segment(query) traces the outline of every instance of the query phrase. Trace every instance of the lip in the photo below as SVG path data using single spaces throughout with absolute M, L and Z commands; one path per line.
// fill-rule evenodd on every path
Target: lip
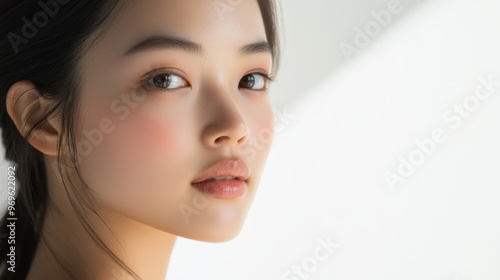
M 243 197 L 247 191 L 247 181 L 249 177 L 249 170 L 246 164 L 240 159 L 235 160 L 225 159 L 218 162 L 202 173 L 202 175 L 197 178 L 192 182 L 192 186 L 198 189 L 208 195 L 216 198 L 225 199 L 235 199 Z M 235 179 L 225 180 L 211 180 L 212 177 L 236 177 Z
M 238 159 L 234 160 L 228 159 L 224 159 L 219 161 L 204 172 L 197 178 L 193 180 L 193 184 L 199 183 L 209 179 L 213 177 L 236 177 L 235 181 L 236 180 L 243 181 L 247 181 L 249 177 L 249 170 L 246 164 L 242 160 Z M 227 181 L 233 181 L 232 179 Z
M 193 186 L 204 193 L 215 198 L 224 199 L 237 199 L 242 197 L 246 194 L 247 190 L 247 185 L 245 181 L 234 179 L 236 180 L 208 180 L 197 183 L 193 183 Z

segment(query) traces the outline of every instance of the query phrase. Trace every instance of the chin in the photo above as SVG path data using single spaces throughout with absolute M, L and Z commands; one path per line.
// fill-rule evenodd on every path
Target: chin
M 230 241 L 237 237 L 243 229 L 244 220 L 237 221 L 233 221 L 229 223 L 220 224 L 216 223 L 211 224 L 209 223 L 202 225 L 199 224 L 195 226 L 188 228 L 184 232 L 179 232 L 178 236 L 189 239 L 206 242 L 216 243 L 220 243 Z
M 189 238 L 191 239 L 204 242 L 217 243 L 221 243 L 230 241 L 234 239 L 238 236 L 241 231 L 241 229 L 234 231 L 227 231 L 223 233 L 214 233 L 199 235 L 198 237 L 200 238 Z

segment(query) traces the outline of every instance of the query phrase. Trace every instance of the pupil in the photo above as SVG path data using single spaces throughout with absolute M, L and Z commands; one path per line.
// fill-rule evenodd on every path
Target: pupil
M 245 81 L 247 87 L 253 87 L 255 84 L 255 77 L 253 75 L 249 75 L 248 77 L 247 75 L 247 78 L 246 83 Z
M 167 88 L 169 86 L 170 82 L 169 76 L 168 75 L 164 76 L 160 75 L 155 77 L 154 78 L 154 84 L 159 87 L 163 87 Z M 164 77 L 166 78 L 163 78 Z

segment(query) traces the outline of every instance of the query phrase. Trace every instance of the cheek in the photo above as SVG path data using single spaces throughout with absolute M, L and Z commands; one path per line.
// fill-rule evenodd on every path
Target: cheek
M 126 141 L 123 143 L 128 147 L 137 151 L 141 151 L 142 155 L 148 158 L 153 157 L 157 154 L 162 154 L 162 151 L 168 151 L 170 148 L 175 146 L 176 141 L 174 128 L 169 122 L 161 121 L 156 118 L 143 113 L 134 116 L 125 127 L 125 131 L 124 132 Z
M 248 139 L 241 151 L 243 157 L 249 162 L 256 165 L 252 168 L 257 169 L 262 165 L 266 158 L 273 143 L 275 131 L 274 126 L 274 120 L 271 109 L 268 110 L 261 110 L 258 115 L 249 115 L 248 119 L 248 123 L 250 130 Z
M 122 121 L 118 119 L 116 121 L 121 123 L 117 127 L 117 133 L 113 133 L 108 146 L 109 151 L 117 158 L 129 161 L 145 161 L 151 163 L 155 162 L 162 157 L 170 155 L 175 157 L 175 151 L 180 142 L 179 136 L 179 131 L 176 131 L 176 125 L 171 121 L 159 119 L 158 117 L 143 112 L 139 112 Z
M 274 116 L 270 110 L 265 113 L 263 113 L 260 115 L 255 124 L 255 128 L 252 136 L 255 143 L 260 147 L 264 147 L 264 153 L 266 153 L 272 144 L 274 138 L 275 130 L 275 125 Z
M 145 112 L 136 112 L 125 119 L 113 118 L 112 121 L 116 128 L 110 133 L 104 136 L 103 143 L 88 162 L 89 175 L 95 183 L 96 191 L 101 193 L 105 192 L 111 197 L 118 195 L 123 198 L 117 200 L 125 200 L 147 189 L 152 190 L 163 183 L 162 175 L 172 168 L 182 157 L 181 141 L 184 136 L 178 130 L 178 125 L 173 121 L 161 119 L 157 116 L 152 115 Z

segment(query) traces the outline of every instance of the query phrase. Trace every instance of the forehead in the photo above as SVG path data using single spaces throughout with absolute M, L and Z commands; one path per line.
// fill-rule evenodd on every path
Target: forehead
M 96 47 L 97 51 L 108 53 L 107 58 L 122 56 L 128 48 L 148 36 L 165 35 L 182 38 L 201 44 L 208 53 L 225 48 L 233 48 L 235 52 L 245 43 L 259 41 L 266 41 L 265 29 L 257 0 L 130 0 L 122 7 L 117 16 L 110 25 Z

